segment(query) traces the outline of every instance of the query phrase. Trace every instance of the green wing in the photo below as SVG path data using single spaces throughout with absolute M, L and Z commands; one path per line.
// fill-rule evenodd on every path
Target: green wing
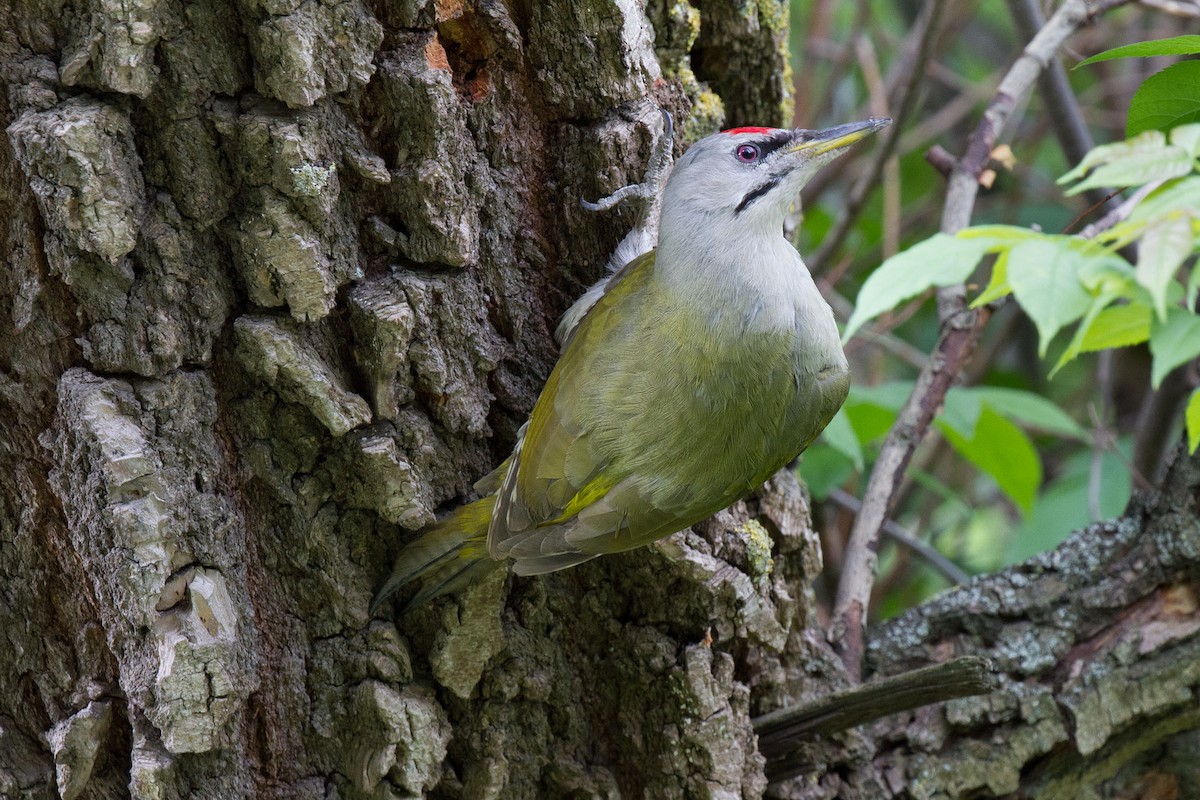
M 826 423 L 841 399 L 825 414 L 822 386 L 799 387 L 790 331 L 742 337 L 740 329 L 722 329 L 710 314 L 653 288 L 654 252 L 635 259 L 615 276 L 572 333 L 538 401 L 501 484 L 487 540 L 493 558 L 514 558 L 518 574 L 532 574 L 560 569 L 601 554 L 638 547 L 697 522 L 746 494 L 794 457 Z
M 630 538 L 633 529 L 644 530 L 651 517 L 671 518 L 629 494 L 630 474 L 620 468 L 619 454 L 611 446 L 611 428 L 620 425 L 620 409 L 603 410 L 604 397 L 619 383 L 624 361 L 618 354 L 641 334 L 637 321 L 642 319 L 648 281 L 653 273 L 654 253 L 650 252 L 634 260 L 611 278 L 603 295 L 594 303 L 568 337 L 562 353 L 539 398 L 498 493 L 497 509 L 488 535 L 492 556 L 516 558 L 518 571 L 529 573 L 558 569 L 620 548 L 614 540 L 619 534 Z M 622 497 L 631 502 L 613 505 L 610 500 Z M 616 497 L 609 497 L 622 482 L 626 484 Z

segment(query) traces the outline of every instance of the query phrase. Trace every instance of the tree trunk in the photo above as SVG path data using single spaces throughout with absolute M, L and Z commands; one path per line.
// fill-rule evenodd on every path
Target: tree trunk
M 539 579 L 496 578 L 403 618 L 366 611 L 399 546 L 506 455 L 556 356 L 551 329 L 629 227 L 628 211 L 589 215 L 578 205 L 640 177 L 660 106 L 674 111 L 686 143 L 726 123 L 784 123 L 786 2 L 489 0 L 139 2 L 20 0 L 0 7 L 0 80 L 7 91 L 0 187 L 0 551 L 0 796 L 37 798 L 738 797 L 928 797 L 1010 793 L 1072 780 L 1177 780 L 1194 765 L 1196 709 L 1197 464 L 1183 460 L 1167 493 L 1116 525 L 1084 531 L 1056 554 L 942 597 L 877 631 L 870 651 L 880 674 L 969 651 L 993 654 L 1006 678 L 1002 694 L 952 703 L 801 748 L 800 776 L 769 788 L 750 717 L 846 685 L 817 627 L 810 585 L 821 564 L 802 491 L 781 473 L 756 497 L 656 546 Z

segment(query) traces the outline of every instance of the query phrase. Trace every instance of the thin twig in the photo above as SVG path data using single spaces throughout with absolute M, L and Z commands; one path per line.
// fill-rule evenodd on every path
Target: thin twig
M 1102 201 L 1095 203 L 1076 216 L 1062 231 L 1063 234 L 1070 234 L 1079 223 L 1085 218 L 1090 216 L 1103 205 L 1106 204 L 1121 192 L 1114 190 L 1104 197 Z
M 942 331 L 927 369 L 923 370 L 883 445 L 864 494 L 862 510 L 856 518 L 848 544 L 829 636 L 851 675 L 860 675 L 865 621 L 876 570 L 878 540 L 906 468 L 942 402 L 977 343 L 988 315 L 987 309 L 967 309 L 965 284 L 938 290 L 938 308 Z M 1018 106 L 1027 97 L 1039 75 L 1056 56 L 1057 51 L 1071 34 L 1092 20 L 1098 11 L 1120 4 L 1115 0 L 1090 5 L 1084 0 L 1067 0 L 1029 43 L 1001 81 L 996 93 L 951 173 L 943 210 L 941 230 L 952 235 L 969 225 L 979 188 L 978 179 L 998 138 Z
M 841 245 L 866 203 L 871 191 L 879 181 L 885 165 L 893 153 L 902 131 L 915 106 L 920 82 L 932 53 L 941 17 L 950 0 L 932 0 L 923 6 L 922 15 L 917 25 L 919 32 L 913 65 L 894 105 L 894 124 L 886 131 L 883 139 L 873 152 L 871 164 L 852 187 L 845 203 L 831 230 L 824 238 L 809 262 L 817 272 Z
M 954 584 L 964 584 L 970 580 L 970 576 L 934 547 L 908 531 L 893 520 L 889 519 L 884 522 L 883 532 L 899 544 L 915 553 L 926 561 L 937 571 Z M 834 503 L 856 514 L 861 509 L 861 502 L 851 494 L 840 488 L 834 488 L 829 497 Z
M 1139 188 L 1119 205 L 1112 209 L 1103 217 L 1080 231 L 1079 236 L 1085 239 L 1092 239 L 1104 231 L 1111 228 L 1128 217 L 1136 206 L 1151 193 L 1163 185 L 1164 180 L 1156 180 Z

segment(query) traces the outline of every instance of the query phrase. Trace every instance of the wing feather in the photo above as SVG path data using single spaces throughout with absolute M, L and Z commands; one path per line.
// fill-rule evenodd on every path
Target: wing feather
M 654 252 L 636 259 L 615 275 L 572 330 L 504 475 L 487 543 L 493 558 L 514 558 L 518 574 L 534 574 L 560 569 L 600 554 L 635 548 L 690 525 L 739 499 L 795 457 L 822 429 L 846 395 L 845 369 L 832 371 L 829 379 L 805 371 L 796 356 L 794 330 L 744 332 L 740 320 L 724 321 L 653 288 Z M 730 376 L 752 376 L 752 381 L 730 380 Z M 684 367 L 664 370 L 670 362 Z
M 598 451 L 592 439 L 597 423 L 595 412 L 597 390 L 602 392 L 611 371 L 604 368 L 602 354 L 610 349 L 614 323 L 636 317 L 627 304 L 635 301 L 653 269 L 654 252 L 639 257 L 609 279 L 602 296 L 595 298 L 571 331 L 562 354 L 540 396 L 499 491 L 496 517 L 489 531 L 489 549 L 494 557 L 517 557 L 516 552 L 526 553 L 531 539 L 539 541 L 538 556 L 552 554 L 544 549 L 567 548 L 564 540 L 556 538 L 548 528 L 564 523 L 606 493 L 615 480 L 604 473 L 611 460 Z M 538 529 L 536 536 L 526 535 Z

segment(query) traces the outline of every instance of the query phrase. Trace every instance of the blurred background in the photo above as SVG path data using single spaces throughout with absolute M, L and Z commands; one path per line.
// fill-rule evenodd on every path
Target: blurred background
M 1196 381 L 1194 369 L 1178 369 L 1156 390 L 1151 390 L 1146 345 L 1084 355 L 1047 378 L 1071 334 L 1059 334 L 1045 358 L 1038 358 L 1036 329 L 1011 301 L 996 312 L 960 386 L 952 390 L 931 434 L 917 452 L 895 509 L 893 521 L 953 562 L 941 568 L 885 536 L 872 608 L 879 617 L 891 616 L 968 575 L 995 570 L 1055 546 L 1074 530 L 1122 513 L 1134 491 L 1154 486 L 1163 458 L 1179 442 L 1183 404 Z M 860 209 L 849 211 L 854 184 L 871 170 L 871 147 L 836 162 L 810 185 L 803 199 L 803 219 L 792 234 L 843 324 L 866 276 L 887 257 L 938 232 L 946 181 L 926 157 L 932 146 L 958 155 L 1001 79 L 1049 9 L 1034 0 L 948 3 L 921 77 L 911 73 L 928 3 L 792 0 L 791 25 L 795 126 L 818 128 L 897 110 L 888 106 L 912 84 L 913 103 L 895 151 Z M 1100 216 L 1103 194 L 1068 197 L 1056 182 L 1082 155 L 1063 130 L 1081 122 L 1095 144 L 1124 140 L 1128 102 L 1142 81 L 1178 58 L 1126 58 L 1070 69 L 1090 54 L 1125 44 L 1200 32 L 1192 4 L 1163 4 L 1160 11 L 1132 5 L 1108 13 L 1067 42 L 1060 86 L 1075 98 L 1072 109 L 1043 82 L 1002 133 L 972 223 L 1022 225 L 1050 233 L 1073 232 Z M 938 335 L 937 308 L 928 293 L 869 325 L 846 344 L 856 383 L 846 407 L 821 440 L 804 453 L 798 471 L 813 495 L 815 524 L 822 531 L 826 568 L 820 592 L 829 604 L 856 504 L 878 449 Z M 976 274 L 975 293 L 987 283 L 988 262 Z

